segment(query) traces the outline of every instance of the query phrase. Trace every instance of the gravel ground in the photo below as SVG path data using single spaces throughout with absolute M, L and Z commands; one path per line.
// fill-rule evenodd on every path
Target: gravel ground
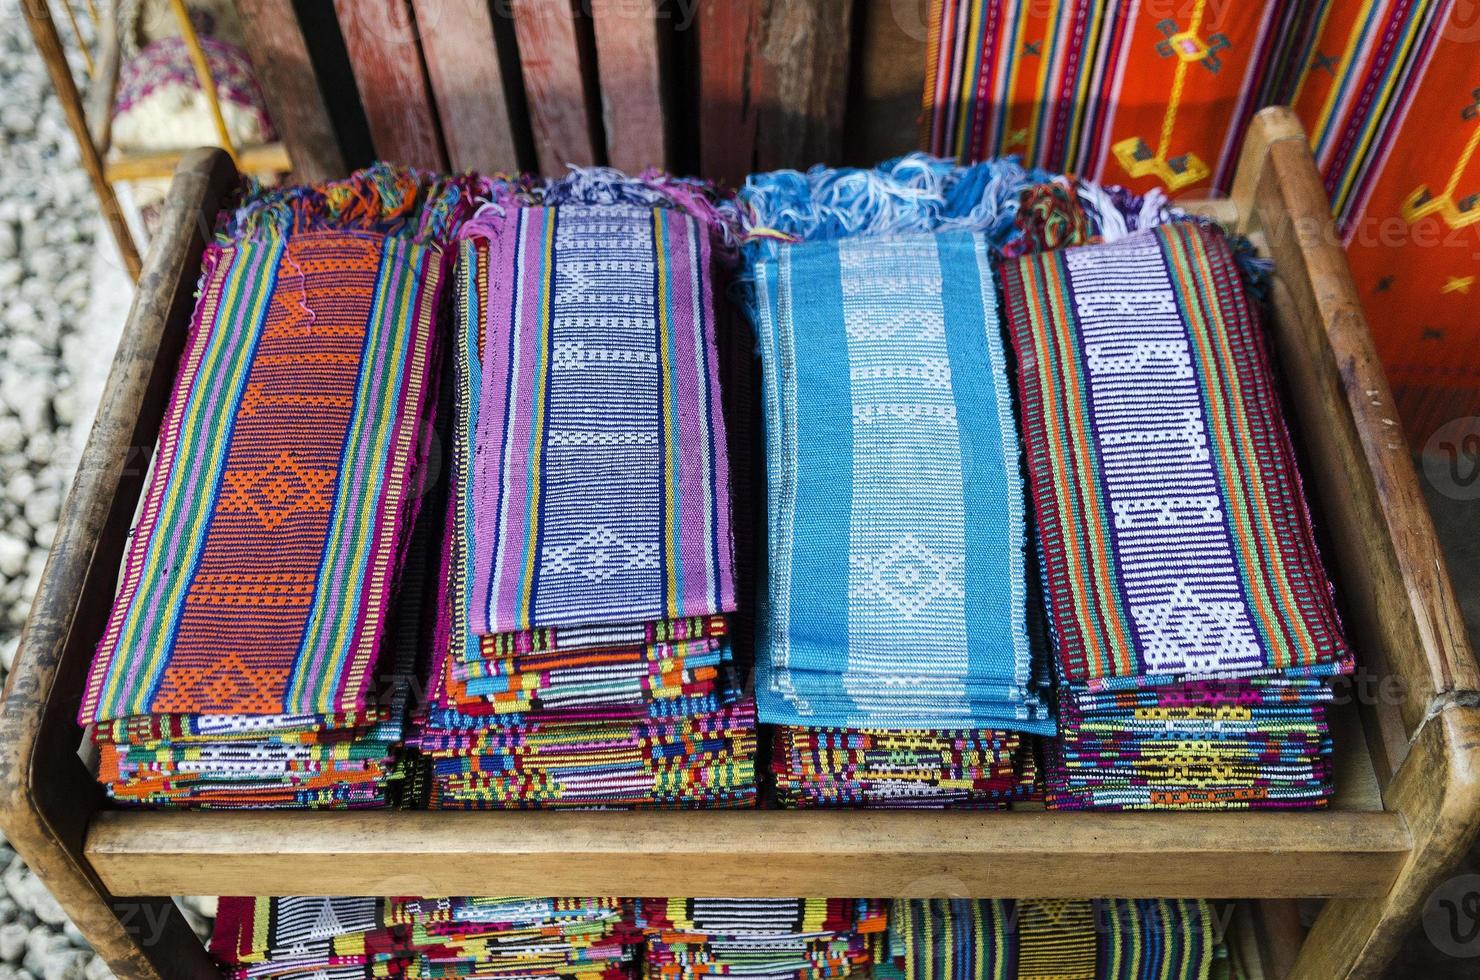
M 8 673 L 48 549 L 55 534 L 57 518 L 126 313 L 131 286 L 112 253 L 112 244 L 100 227 L 95 197 L 79 162 L 77 148 L 15 0 L 0 0 L 0 680 Z M 0 837 L 0 980 L 100 980 L 111 975 L 40 881 Z M 196 909 L 210 909 L 210 902 L 187 902 L 187 913 L 200 932 L 210 924 Z

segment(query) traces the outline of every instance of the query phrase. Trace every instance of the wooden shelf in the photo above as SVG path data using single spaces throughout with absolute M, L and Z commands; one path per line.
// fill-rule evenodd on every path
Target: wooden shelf
M 1020 807 L 1008 812 L 817 812 L 771 811 L 646 813 L 484 812 L 124 812 L 111 810 L 78 749 L 77 703 L 115 589 L 118 567 L 145 477 L 133 448 L 154 445 L 192 310 L 203 237 L 238 175 L 221 151 L 191 153 L 182 162 L 22 641 L 0 713 L 0 821 L 10 839 L 120 976 L 209 975 L 213 969 L 173 905 L 154 894 L 561 894 L 787 896 L 1331 897 L 1303 944 L 1279 961 L 1298 977 L 1374 976 L 1397 948 L 1426 897 L 1480 832 L 1480 676 L 1393 408 L 1303 132 L 1289 110 L 1272 108 L 1254 118 L 1228 201 L 1208 206 L 1219 219 L 1252 236 L 1273 265 L 1269 327 L 1303 458 L 1307 486 L 1361 672 L 1356 690 L 1369 696 L 1331 712 L 1338 794 L 1327 812 L 1053 813 Z M 142 910 L 160 924 L 157 941 L 145 944 L 133 926 Z
M 983 896 L 1026 897 L 1218 897 L 1380 896 L 1389 888 L 1413 842 L 1400 815 L 1382 812 L 1137 814 L 1123 813 L 816 812 L 772 811 L 616 813 L 402 811 L 303 815 L 275 813 L 100 813 L 85 846 L 86 859 L 113 894 L 255 894 L 418 895 L 499 894 L 749 896 L 841 895 L 890 897 Z
M 597 812 L 179 812 L 99 811 L 92 824 L 83 855 L 112 894 L 293 894 L 311 880 L 314 894 L 476 894 L 497 881 L 499 893 L 748 896 L 839 895 L 893 897 L 973 896 L 1270 898 L 1383 895 L 1414 844 L 1402 815 L 1385 811 L 1357 710 L 1350 703 L 1332 710 L 1339 792 L 1327 812 L 1061 813 L 1021 807 L 1010 812 L 817 811 Z

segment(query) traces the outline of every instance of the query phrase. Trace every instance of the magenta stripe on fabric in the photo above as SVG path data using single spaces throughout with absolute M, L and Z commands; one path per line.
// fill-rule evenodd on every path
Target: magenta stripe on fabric
M 518 207 L 479 218 L 477 234 L 490 242 L 488 301 L 476 422 L 478 453 L 473 463 L 472 536 L 475 562 L 468 612 L 472 632 L 484 635 L 542 627 L 632 623 L 729 611 L 735 606 L 726 449 L 720 401 L 711 275 L 710 228 L 682 211 L 631 204 L 570 204 Z

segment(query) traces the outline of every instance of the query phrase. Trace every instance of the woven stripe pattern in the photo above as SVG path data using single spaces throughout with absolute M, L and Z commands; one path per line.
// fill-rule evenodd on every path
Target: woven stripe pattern
M 851 238 L 786 245 L 753 265 L 757 323 L 764 374 L 770 492 L 769 589 L 757 686 L 762 719 L 779 724 L 868 727 L 1013 727 L 1047 732 L 1053 726 L 1031 683 L 1031 655 L 1026 619 L 1026 531 L 1020 461 L 987 243 L 981 236 L 956 233 L 892 238 Z
M 439 808 L 746 806 L 755 803 L 756 722 L 753 701 L 741 696 L 725 613 L 735 609 L 726 436 L 721 409 L 710 278 L 709 229 L 667 199 L 663 205 L 562 203 L 555 206 L 518 205 L 469 225 L 459 253 L 451 516 L 444 545 L 445 568 L 428 703 L 413 742 L 428 759 L 431 806 Z
M 720 408 L 707 235 L 694 217 L 673 208 L 570 204 L 512 208 L 488 230 L 488 323 L 498 325 L 486 336 L 472 488 L 475 565 L 469 613 L 472 632 L 483 635 L 554 626 L 644 622 L 729 611 L 735 607 L 724 424 Z
M 84 723 L 152 713 L 286 714 L 362 709 L 385 624 L 431 365 L 434 303 L 442 272 L 441 249 L 391 235 L 315 233 L 209 246 L 200 301 L 161 438 L 156 469 L 125 559 L 122 585 L 93 665 L 79 715 Z
M 1243 292 L 1232 253 L 1221 235 L 1200 225 L 1176 222 L 1118 242 L 1034 254 L 1003 265 L 1008 322 L 1018 358 L 1025 442 L 1059 661 L 1066 680 L 1093 686 L 1139 685 L 1167 680 L 1339 673 L 1351 665 L 1314 541 L 1289 438 L 1253 311 Z

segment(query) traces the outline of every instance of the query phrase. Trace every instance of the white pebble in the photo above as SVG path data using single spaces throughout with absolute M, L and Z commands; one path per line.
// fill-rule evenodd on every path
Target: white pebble
M 19 575 L 25 570 L 25 562 L 30 550 L 26 542 L 6 534 L 0 534 L 0 574 L 9 579 Z
M 46 957 L 43 974 L 44 980 L 85 980 L 86 975 L 85 970 L 90 953 L 76 948 L 66 948 L 58 950 L 54 950 Z
M 0 927 L 0 958 L 7 963 L 18 963 L 26 951 L 26 943 L 29 931 L 25 926 L 17 922 L 12 922 Z

